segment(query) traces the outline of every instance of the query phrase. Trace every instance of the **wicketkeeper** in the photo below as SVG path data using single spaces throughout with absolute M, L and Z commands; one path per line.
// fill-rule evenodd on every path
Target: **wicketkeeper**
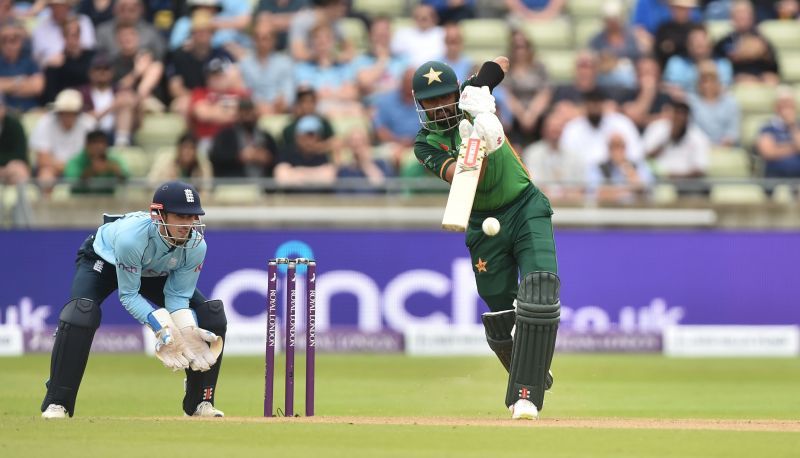
M 82 244 L 78 252 L 70 299 L 61 311 L 51 359 L 50 378 L 46 384 L 47 392 L 41 407 L 42 418 L 63 418 L 74 415 L 76 397 L 88 359 L 94 334 L 101 322 L 101 303 L 116 289 L 124 308 L 140 322 L 149 326 L 157 338 L 156 355 L 169 369 L 186 371 L 185 395 L 182 407 L 186 416 L 223 417 L 224 413 L 214 407 L 214 396 L 221 363 L 222 345 L 227 323 L 222 301 L 207 300 L 196 287 L 207 249 L 201 217 L 204 213 L 197 190 L 192 185 L 177 181 L 170 181 L 159 186 L 153 197 L 149 212 L 128 213 L 118 218 L 107 218 L 104 224 Z
M 466 244 L 471 254 L 478 292 L 491 311 L 482 316 L 489 345 L 509 372 L 505 401 L 515 419 L 535 419 L 543 407 L 544 393 L 553 384 L 550 371 L 560 314 L 559 282 L 549 200 L 533 183 L 519 156 L 507 141 L 502 126 L 495 113 L 495 101 L 490 91 L 501 82 L 508 65 L 508 58 L 500 57 L 484 64 L 477 74 L 460 85 L 453 70 L 443 62 L 431 61 L 418 67 L 413 79 L 413 91 L 422 128 L 417 135 L 414 148 L 417 159 L 428 169 L 445 181 L 452 182 L 461 140 L 469 137 L 474 129 L 485 146 L 488 156 L 484 161 L 466 233 Z M 495 217 L 501 224 L 501 231 L 494 237 L 487 236 L 480 227 L 486 217 Z

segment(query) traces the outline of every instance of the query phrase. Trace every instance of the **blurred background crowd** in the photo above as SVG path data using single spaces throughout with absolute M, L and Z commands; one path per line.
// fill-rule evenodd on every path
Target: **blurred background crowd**
M 16 198 L 73 199 L 77 194 L 118 192 L 119 183 L 139 183 L 144 187 L 172 178 L 193 180 L 208 194 L 220 183 L 257 182 L 259 192 L 423 192 L 434 178 L 416 161 L 412 148 L 420 126 L 411 92 L 411 75 L 418 65 L 433 58 L 447 62 L 463 82 L 483 62 L 502 54 L 510 57 L 510 72 L 495 92 L 500 116 L 510 140 L 535 179 L 556 201 L 626 203 L 644 201 L 669 202 L 686 195 L 754 202 L 794 192 L 784 181 L 800 176 L 800 133 L 795 102 L 800 94 L 800 10 L 797 0 L 303 0 L 0 0 L 0 185 L 27 186 Z

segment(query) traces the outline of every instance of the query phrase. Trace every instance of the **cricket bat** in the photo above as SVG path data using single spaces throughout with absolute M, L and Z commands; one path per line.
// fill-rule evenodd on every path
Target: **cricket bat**
M 442 222 L 442 228 L 447 231 L 460 232 L 465 232 L 467 227 L 480 175 L 481 168 L 486 155 L 485 146 L 474 129 L 470 137 L 463 139 L 460 146 L 454 174 Z

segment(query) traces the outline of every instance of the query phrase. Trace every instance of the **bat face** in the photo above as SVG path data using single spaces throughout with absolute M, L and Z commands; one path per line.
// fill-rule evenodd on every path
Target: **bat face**
M 480 174 L 480 170 L 485 156 L 485 148 L 482 142 L 475 132 L 468 138 L 463 139 L 459 149 L 459 153 L 442 224 L 444 230 L 462 232 L 466 230 Z

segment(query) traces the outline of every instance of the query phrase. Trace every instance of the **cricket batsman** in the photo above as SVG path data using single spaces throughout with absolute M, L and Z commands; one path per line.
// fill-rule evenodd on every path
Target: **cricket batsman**
M 132 212 L 116 218 L 104 215 L 105 223 L 83 243 L 78 252 L 70 299 L 61 310 L 52 353 L 47 391 L 41 407 L 42 417 L 47 419 L 71 417 L 74 413 L 77 394 L 87 363 L 94 335 L 101 322 L 101 303 L 116 289 L 124 308 L 140 322 L 150 327 L 156 336 L 156 355 L 169 369 L 186 371 L 185 392 L 183 407 L 185 415 L 208 417 L 223 417 L 223 412 L 214 408 L 214 393 L 221 365 L 222 341 L 225 335 L 227 323 L 222 301 L 207 300 L 196 287 L 207 248 L 204 238 L 204 226 L 199 217 L 204 214 L 197 190 L 190 184 L 171 180 L 159 186 L 154 194 L 149 212 Z
M 488 343 L 509 373 L 505 404 L 511 410 L 513 419 L 536 419 L 543 407 L 544 393 L 552 384 L 551 365 L 560 315 L 559 280 L 551 217 L 553 212 L 548 198 L 532 183 L 530 175 L 507 140 L 500 122 L 495 114 L 495 101 L 490 91 L 501 82 L 508 67 L 508 59 L 502 56 L 483 64 L 478 73 L 460 85 L 453 70 L 443 62 L 431 61 L 420 66 L 414 74 L 412 86 L 421 128 L 415 140 L 414 151 L 418 160 L 433 173 L 449 183 L 453 180 L 461 142 L 476 131 L 488 154 L 483 163 L 466 234 L 466 244 L 471 255 L 478 292 L 491 311 L 482 315 Z M 503 230 L 491 238 L 482 231 L 482 223 L 488 216 L 498 219 Z

